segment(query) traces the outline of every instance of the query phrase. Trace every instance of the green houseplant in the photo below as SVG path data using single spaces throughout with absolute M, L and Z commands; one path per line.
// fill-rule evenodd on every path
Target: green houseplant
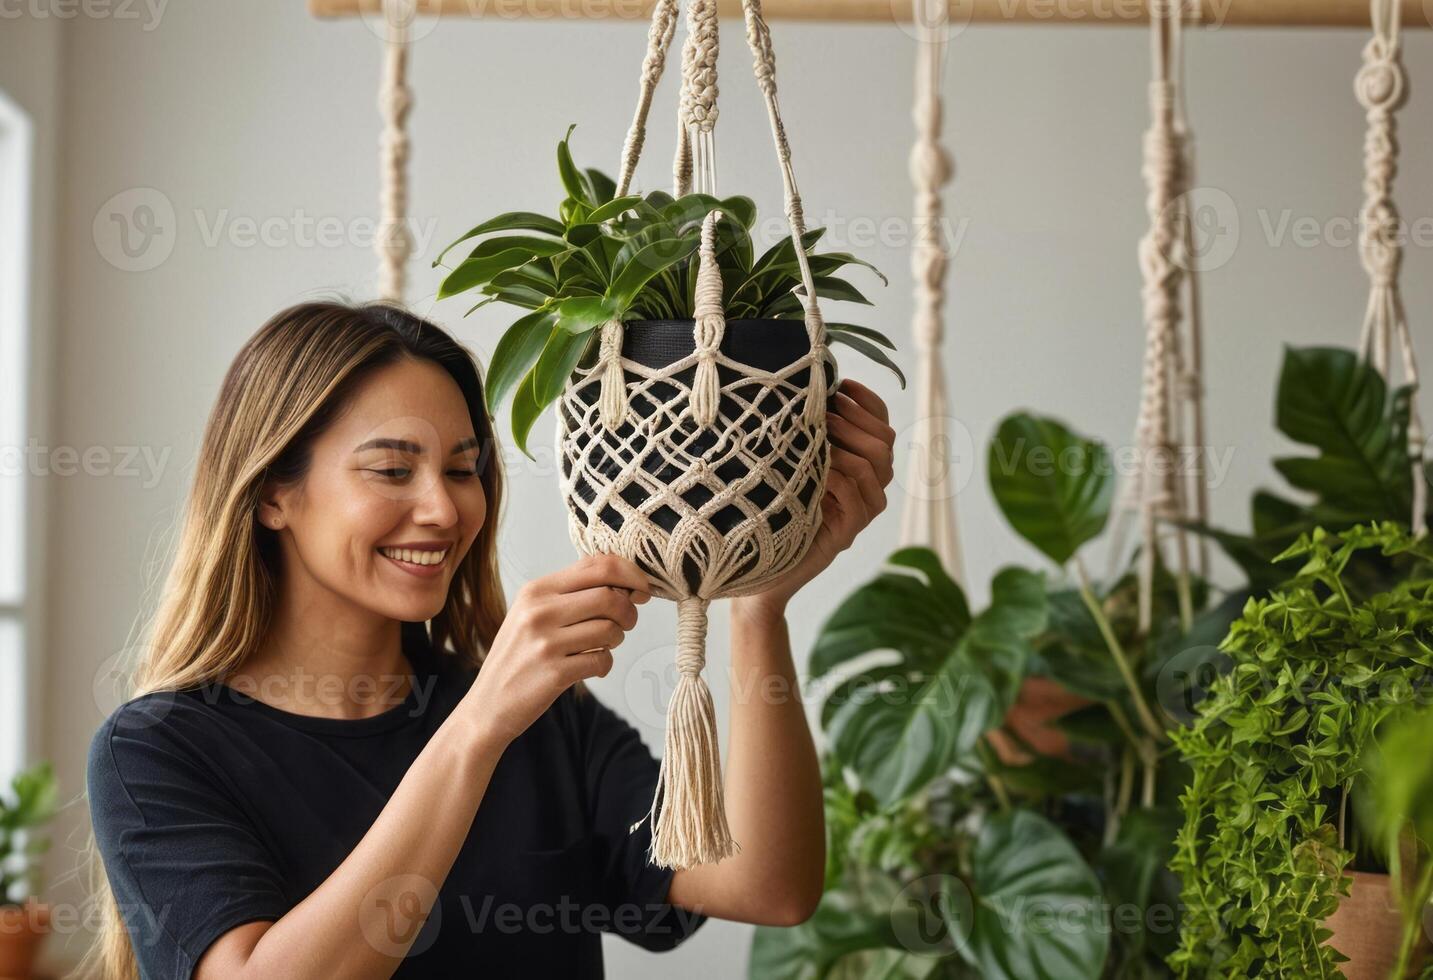
M 50 763 L 40 763 L 14 776 L 6 797 L 0 797 L 0 976 L 22 980 L 29 976 L 41 940 L 48 927 L 49 907 L 36 899 L 40 889 L 39 861 L 50 845 L 50 839 L 39 831 L 55 814 L 57 807 L 57 788 Z
M 1215 681 L 1192 723 L 1173 736 L 1192 772 L 1173 866 L 1183 877 L 1186 910 L 1180 946 L 1170 961 L 1180 976 L 1333 976 L 1344 955 L 1326 942 L 1331 935 L 1324 923 L 1348 892 L 1348 869 L 1356 854 L 1349 802 L 1380 724 L 1403 707 L 1413 704 L 1433 679 L 1433 549 L 1392 521 L 1355 526 L 1336 535 L 1317 527 L 1276 558 L 1304 561 L 1289 579 L 1264 599 L 1251 599 L 1222 645 L 1233 667 Z M 1363 590 L 1345 575 L 1355 558 L 1370 552 L 1407 563 L 1406 573 L 1392 586 Z
M 433 262 L 448 269 L 438 292 L 439 299 L 475 291 L 481 297 L 468 312 L 497 301 L 527 311 L 506 328 L 493 353 L 486 384 L 490 412 L 512 393 L 512 434 L 525 453 L 529 430 L 541 412 L 558 398 L 572 371 L 595 354 L 600 325 L 611 319 L 655 322 L 692 319 L 701 224 L 708 212 L 718 208 L 727 219 L 717 223 L 717 257 L 723 285 L 723 308 L 729 320 L 801 321 L 802 305 L 794 290 L 801 284 L 794 243 L 788 238 L 758 255 L 751 239 L 757 211 L 750 198 L 689 194 L 677 199 L 660 191 L 614 198 L 615 181 L 597 169 L 577 167 L 570 153 L 571 127 L 556 151 L 563 196 L 555 216 L 522 211 L 505 213 L 479 223 L 446 248 Z M 803 237 L 819 298 L 870 305 L 859 289 L 836 274 L 848 266 L 863 266 L 885 281 L 874 267 L 846 252 L 817 253 L 814 248 L 825 232 L 817 227 Z M 828 340 L 850 347 L 893 371 L 904 388 L 905 378 L 883 349 L 896 349 L 878 330 L 856 324 L 827 322 Z M 455 248 L 471 245 L 464 257 L 450 265 L 444 265 Z

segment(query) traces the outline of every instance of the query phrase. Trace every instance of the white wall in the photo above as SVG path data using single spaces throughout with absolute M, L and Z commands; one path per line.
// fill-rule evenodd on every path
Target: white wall
M 114 475 L 49 479 L 50 564 L 42 750 L 55 759 L 68 794 L 82 791 L 85 745 L 104 711 L 93 695 L 100 666 L 124 646 L 161 560 L 206 416 L 225 367 L 242 341 L 279 306 L 332 289 L 369 295 L 374 259 L 363 246 L 307 247 L 294 241 L 297 214 L 354 223 L 376 212 L 378 38 L 361 22 L 315 22 L 294 2 L 226 3 L 171 3 L 158 20 L 82 17 L 69 22 L 63 84 L 48 59 L 35 70 L 67 92 L 62 140 L 53 441 L 82 448 L 140 446 L 167 458 L 157 478 Z M 957 173 L 949 204 L 964 233 L 953 267 L 947 358 L 956 414 L 978 448 L 959 506 L 972 589 L 982 601 L 991 570 L 1008 561 L 1037 562 L 1001 521 L 986 493 L 981 450 L 999 416 L 1022 405 L 1060 416 L 1111 441 L 1124 441 L 1133 425 L 1142 337 L 1136 243 L 1146 224 L 1138 157 L 1145 120 L 1146 37 L 1140 29 L 973 27 L 954 39 L 946 90 Z M 1191 36 L 1191 107 L 1203 183 L 1230 195 L 1243 229 L 1231 261 L 1205 277 L 1210 432 L 1217 448 L 1233 447 L 1232 468 L 1213 498 L 1217 519 L 1243 528 L 1251 488 L 1272 478 L 1271 387 L 1283 343 L 1353 343 L 1366 288 L 1355 247 L 1270 242 L 1259 218 L 1352 219 L 1359 209 L 1362 118 L 1350 88 L 1363 38 L 1356 32 L 1224 31 Z M 549 209 L 559 197 L 552 151 L 570 121 L 579 162 L 613 171 L 629 117 L 646 30 L 635 23 L 548 23 L 440 20 L 414 49 L 413 213 L 433 249 L 499 208 Z M 811 224 L 908 218 L 913 39 L 894 27 L 778 23 L 774 29 L 788 129 Z M 751 193 L 767 214 L 780 215 L 780 183 L 741 31 L 727 29 L 718 146 L 722 191 Z M 572 561 L 552 472 L 513 467 L 504 551 L 507 587 Z M 1422 85 L 1433 84 L 1433 41 L 1425 31 L 1407 38 L 1415 95 L 1406 113 L 1399 199 L 1409 220 L 1433 216 L 1433 143 Z M 743 971 L 750 929 L 717 921 L 665 960 L 609 945 L 612 976 L 733 976 Z M 791 628 L 800 663 L 822 617 L 894 547 L 900 519 L 893 506 L 794 608 Z M 116 194 L 124 205 L 172 206 L 153 247 L 173 251 L 153 269 L 121 271 L 112 244 L 96 245 Z M 892 276 L 866 321 L 903 340 L 911 307 L 908 251 L 901 240 L 871 245 L 855 249 Z M 491 307 L 463 321 L 463 301 L 418 302 L 487 358 L 505 319 Z M 638 675 L 622 667 L 595 687 L 659 746 L 660 731 Z M 1417 246 L 1406 257 L 1405 298 L 1427 364 L 1433 252 Z M 658 104 L 641 180 L 648 189 L 666 182 L 674 77 Z M 671 641 L 674 611 L 653 608 L 624 649 L 649 666 Z M 912 419 L 912 393 L 858 358 L 844 358 L 845 372 L 873 384 L 888 401 L 898 430 Z M 215 223 L 273 218 L 287 244 L 242 247 Z M 53 870 L 65 876 L 82 841 L 84 802 L 75 794 Z M 413 296 L 431 296 L 439 277 L 415 261 Z M 713 663 L 725 665 L 726 620 L 713 618 Z M 0 47 L 0 84 L 13 87 L 16 62 Z M 77 881 L 56 886 L 55 901 L 80 901 Z M 0 44 L 29 49 L 4 22 Z M 715 685 L 724 727 L 726 691 Z M 898 362 L 914 367 L 908 341 Z

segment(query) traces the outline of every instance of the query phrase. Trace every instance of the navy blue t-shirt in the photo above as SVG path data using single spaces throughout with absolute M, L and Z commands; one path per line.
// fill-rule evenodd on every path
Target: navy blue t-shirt
M 327 878 L 364 837 L 417 755 L 471 686 L 477 670 L 419 644 L 408 645 L 413 687 L 404 703 L 371 717 L 353 720 L 307 717 L 278 709 L 222 684 L 144 695 L 117 708 L 92 737 L 86 780 L 97 843 L 146 980 L 188 980 L 204 951 L 223 933 L 249 921 L 279 919 Z M 673 948 L 706 921 L 706 917 L 665 901 L 673 872 L 647 863 L 651 820 L 629 834 L 630 825 L 648 814 L 659 768 L 633 727 L 594 697 L 568 689 L 500 758 L 465 842 L 426 922 L 394 976 L 434 978 L 531 976 L 603 977 L 601 932 L 615 933 L 653 952 Z M 406 938 L 415 919 L 392 909 L 393 939 Z

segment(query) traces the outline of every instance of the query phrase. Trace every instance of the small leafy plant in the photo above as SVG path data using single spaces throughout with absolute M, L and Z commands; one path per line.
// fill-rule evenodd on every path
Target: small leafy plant
M 460 261 L 450 266 L 437 294 L 439 299 L 474 291 L 483 296 L 468 312 L 497 301 L 528 311 L 507 328 L 495 349 L 487 374 L 486 395 L 490 413 L 513 391 L 512 432 L 521 450 L 538 415 L 559 396 L 571 372 L 594 355 L 600 327 L 609 320 L 691 319 L 702 221 L 710 211 L 719 208 L 724 218 L 716 224 L 716 255 L 723 283 L 723 309 L 727 318 L 799 319 L 804 315 L 799 294 L 801 280 L 795 247 L 790 237 L 757 256 L 751 237 L 757 210 L 750 198 L 689 194 L 677 199 L 661 191 L 615 197 L 615 181 L 597 169 L 576 167 L 568 145 L 572 128 L 557 149 L 558 169 L 565 195 L 555 216 L 526 212 L 507 212 L 476 225 L 446 248 L 433 263 L 439 267 L 455 248 L 481 238 Z M 874 267 L 850 254 L 814 252 L 825 229 L 808 230 L 803 241 L 819 298 L 870 305 L 868 298 L 837 273 L 847 266 L 864 266 L 886 281 Z M 850 323 L 827 322 L 828 341 L 846 345 L 894 372 L 904 388 L 905 377 L 885 352 L 896 345 L 875 329 Z
M 1186 910 L 1179 949 L 1169 960 L 1180 977 L 1333 976 L 1345 957 L 1325 942 L 1332 933 L 1322 924 L 1348 892 L 1346 870 L 1355 854 L 1349 831 L 1349 802 L 1380 723 L 1421 699 L 1433 680 L 1433 549 L 1392 521 L 1357 526 L 1335 535 L 1319 527 L 1301 537 L 1275 560 L 1303 559 L 1302 567 L 1267 597 L 1251 599 L 1221 645 L 1233 668 L 1214 681 L 1192 724 L 1174 733 L 1175 744 L 1193 775 L 1182 801 L 1185 817 L 1172 866 L 1183 877 Z M 1412 562 L 1404 578 L 1390 587 L 1363 592 L 1344 575 L 1354 558 L 1368 552 Z
M 37 829 L 49 821 L 57 811 L 57 788 L 51 764 L 41 763 L 13 777 L 8 798 L 0 798 L 0 905 L 21 904 L 38 890 L 38 868 L 40 858 L 50 845 L 49 838 L 38 833 Z

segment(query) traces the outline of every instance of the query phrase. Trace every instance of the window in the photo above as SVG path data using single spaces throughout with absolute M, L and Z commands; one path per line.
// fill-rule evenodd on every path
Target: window
M 0 93 L 0 786 L 7 786 L 12 776 L 27 762 L 27 673 L 25 637 L 27 612 L 25 572 L 29 548 L 34 545 L 27 537 L 25 517 L 27 467 L 24 462 L 28 378 L 29 218 L 31 198 L 31 131 L 29 119 L 4 93 Z

